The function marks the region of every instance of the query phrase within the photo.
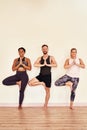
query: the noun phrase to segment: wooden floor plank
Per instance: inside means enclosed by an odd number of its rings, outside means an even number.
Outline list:
[[[87,130],[87,107],[76,107],[74,108],[76,109],[72,110],[67,107],[50,107],[45,110],[43,108],[37,107],[25,107],[21,110],[16,109],[18,108],[12,107],[0,107],[0,130]]]

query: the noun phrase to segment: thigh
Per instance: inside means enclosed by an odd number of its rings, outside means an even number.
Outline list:
[[[15,85],[17,81],[19,81],[19,79],[17,77],[17,75],[12,75],[14,76],[10,76],[6,78],[3,80],[3,84],[8,85]]]
[[[14,76],[10,76],[5,79],[5,80],[10,81],[17,81],[18,79],[16,75],[12,75]]]
[[[44,81],[43,80],[43,75],[40,74],[34,78],[37,78],[35,80],[39,81],[40,82]]]
[[[69,76],[65,75],[56,80],[55,85],[57,86],[61,86],[66,85],[66,82],[70,80]]]
[[[30,80],[29,83],[29,84],[38,82],[39,80],[36,78],[34,78]]]

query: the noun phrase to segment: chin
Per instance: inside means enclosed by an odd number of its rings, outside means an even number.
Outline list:
[[[44,54],[47,54],[47,52],[44,52]]]

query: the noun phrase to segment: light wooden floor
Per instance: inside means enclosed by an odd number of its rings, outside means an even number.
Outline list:
[[[21,110],[16,109],[18,108],[12,107],[0,107],[0,130],[87,130],[87,107],[75,107],[75,109],[73,110],[71,110],[67,107],[50,107],[46,110],[43,110],[43,108],[37,107],[25,107]]]

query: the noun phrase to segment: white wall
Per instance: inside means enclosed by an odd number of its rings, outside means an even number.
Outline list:
[[[2,80],[6,77],[15,74],[11,69],[14,58],[18,57],[17,49],[22,46],[26,48],[27,52],[26,53],[26,57],[28,57],[31,59],[32,65],[37,58],[38,56],[42,55],[41,50],[41,45],[45,43],[48,44],[49,48],[49,54],[54,56],[58,64],[58,67],[52,70],[53,75],[52,80],[51,97],[49,103],[52,104],[61,104],[59,103],[67,104],[69,101],[70,92],[69,88],[63,87],[57,88],[59,87],[55,87],[54,83],[56,79],[65,73],[65,69],[64,71],[63,66],[65,60],[69,55],[70,50],[72,47],[76,47],[78,51],[78,56],[82,58],[85,63],[86,64],[87,64],[87,60],[86,55],[87,51],[86,47],[87,41],[87,0],[0,0],[0,74],[1,72],[0,79],[0,104],[6,105],[7,104],[18,104],[18,98],[19,94],[18,90],[18,86],[9,86],[9,87],[2,85]],[[87,104],[87,72],[87,68],[83,70],[81,70],[80,80],[76,93],[76,97],[75,101],[76,105],[79,104]],[[28,85],[25,92],[25,95],[24,104],[31,103],[31,104],[42,103],[44,102],[44,98],[45,94],[43,87],[37,86],[39,87],[30,88]],[[38,69],[33,67],[31,72],[28,72],[30,79],[37,75],[40,71]]]

